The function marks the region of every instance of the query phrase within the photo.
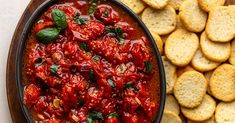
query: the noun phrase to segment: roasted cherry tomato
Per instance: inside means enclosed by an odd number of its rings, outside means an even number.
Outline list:
[[[24,92],[24,103],[28,106],[30,107],[37,102],[40,96],[40,91],[41,89],[37,86],[34,84],[29,84],[31,85],[27,86]]]
[[[96,12],[95,13],[95,17],[103,22],[103,23],[108,24],[112,24],[116,23],[120,20],[119,15],[111,6],[107,5],[99,5],[97,8]]]

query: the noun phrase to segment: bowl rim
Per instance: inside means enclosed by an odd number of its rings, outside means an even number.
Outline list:
[[[27,21],[25,26],[23,29],[22,35],[20,39],[19,40],[19,44],[17,48],[16,65],[16,80],[17,78],[16,84],[19,101],[21,109],[28,123],[33,123],[33,121],[31,117],[31,114],[23,103],[23,91],[24,89],[22,81],[22,59],[24,48],[25,43],[31,30],[33,25],[35,22],[43,13],[47,9],[52,5],[59,1],[56,0],[47,0],[44,2],[39,6],[37,8],[30,17]],[[142,21],[130,8],[119,1],[117,0],[108,0],[111,2],[122,9],[134,19],[139,25],[143,31],[146,35],[146,36],[149,40],[150,41],[155,53],[157,62],[159,75],[160,79],[160,102],[156,118],[155,117],[154,123],[160,123],[163,113],[165,103],[166,93],[166,84],[165,73],[163,65],[161,56],[159,52],[156,44],[150,32],[146,26]]]

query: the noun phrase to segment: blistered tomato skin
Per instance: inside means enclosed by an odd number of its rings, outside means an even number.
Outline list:
[[[29,106],[31,106],[36,103],[40,96],[40,88],[33,84],[31,84],[25,89],[24,94],[24,103]]]
[[[99,5],[97,8],[97,9],[95,13],[95,17],[100,20],[105,24],[114,24],[118,22],[120,20],[119,15],[116,11],[111,8],[113,7],[104,4],[103,5]]]
[[[40,22],[36,24],[35,23],[34,32],[36,33],[43,29],[45,29],[47,27],[53,26],[54,25],[52,21],[46,21],[44,22]]]
[[[121,15],[121,11],[111,5],[104,2],[97,3],[97,8],[92,14],[88,14],[88,10],[91,5],[86,1],[79,1],[69,2],[66,0],[62,0],[60,4],[53,5],[45,12],[32,29],[32,33],[26,45],[27,49],[25,53],[24,59],[26,63],[24,67],[24,72],[26,76],[27,84],[24,91],[24,104],[35,114],[34,119],[36,123],[129,123],[151,123],[158,108],[159,103],[150,96],[150,83],[156,75],[151,71],[154,66],[151,65],[152,59],[148,46],[148,41],[145,37],[144,33],[139,30],[133,22]],[[37,37],[36,33],[47,28],[59,29],[59,35],[52,41],[48,43],[44,43]],[[51,16],[54,8],[65,14],[56,16],[63,16],[63,23],[57,22]],[[59,28],[58,25],[66,25],[66,28]]]
[[[71,40],[80,41],[87,41],[89,40],[98,38],[104,31],[105,27],[102,23],[95,21],[90,21],[86,24],[82,25],[79,25],[77,22],[73,21],[69,21],[68,23],[68,27],[67,31],[70,32],[67,34],[72,36],[67,36],[71,38]]]

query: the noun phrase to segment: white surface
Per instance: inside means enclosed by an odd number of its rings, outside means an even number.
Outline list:
[[[8,54],[9,48],[14,31],[19,19],[30,0],[0,0],[1,5],[0,6],[0,123],[12,123],[8,107],[7,99],[6,94],[6,67]]]

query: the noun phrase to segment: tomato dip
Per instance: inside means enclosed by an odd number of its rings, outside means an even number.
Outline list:
[[[39,123],[151,123],[154,119],[158,110],[160,101],[159,76],[158,68],[155,54],[150,42],[142,28],[139,25],[129,14],[108,0],[60,0],[46,10],[37,20],[32,28],[25,45],[23,59],[23,64],[22,69],[24,89],[24,103],[31,113],[34,122]]]

